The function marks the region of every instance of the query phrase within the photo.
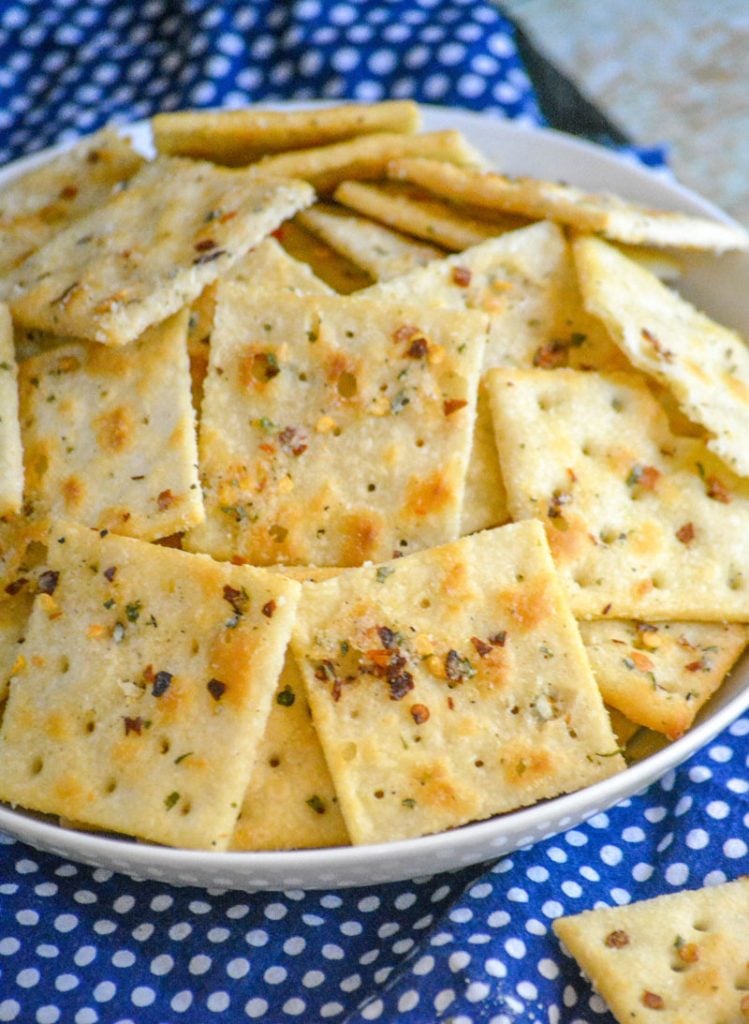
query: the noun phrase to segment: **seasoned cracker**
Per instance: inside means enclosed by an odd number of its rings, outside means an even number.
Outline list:
[[[50,535],[48,585],[35,603],[24,646],[24,663],[12,676],[0,737],[0,798],[8,802],[169,845],[223,850],[229,842],[270,709],[300,589],[294,582],[250,568],[217,563],[208,558],[66,524],[57,523]]]
[[[640,379],[631,374],[602,375],[562,369],[550,374],[537,370],[494,369],[486,377],[492,398],[498,452],[510,510],[514,519],[537,518],[545,523],[554,557],[577,618],[630,618],[642,620],[749,621],[749,482],[732,474],[699,440],[673,436],[660,407]]]
[[[308,264],[295,259],[286,252],[275,238],[270,237],[265,239],[235,263],[227,275],[228,279],[241,282],[250,287],[292,290],[299,294],[331,294],[331,289],[315,275]],[[210,335],[212,330],[215,301],[216,281],[205,289],[191,306],[187,340],[192,384],[193,403],[198,413],[202,400],[202,388],[208,365]]]
[[[627,748],[629,741],[637,734],[640,729],[639,725],[631,721],[616,708],[607,705],[606,708],[608,712],[612,730],[617,740],[620,750]]]
[[[295,220],[285,222],[276,233],[282,246],[288,254],[297,260],[308,265],[315,276],[321,280],[336,293],[347,294],[363,289],[372,284],[371,276],[304,228]]]
[[[307,229],[364,270],[376,281],[392,279],[444,256],[444,251],[406,237],[365,217],[356,216],[333,204],[319,203],[298,215],[297,220]]]
[[[632,364],[672,391],[684,413],[709,431],[708,447],[728,463],[740,475],[749,476],[749,351],[739,335],[707,317],[648,272],[604,242],[593,238],[579,238],[573,246],[585,305],[590,313],[600,318]]]
[[[403,232],[432,242],[450,250],[461,251],[503,233],[523,226],[526,222],[523,218],[508,216],[479,218],[447,202],[438,199],[407,184],[396,182],[369,183],[353,181],[343,181],[336,190],[333,198],[341,204]]]
[[[600,908],[553,921],[554,930],[621,1024],[723,1024],[744,1022],[749,1012],[749,929],[749,879],[745,878],[699,890],[688,890],[611,908]]]
[[[282,111],[249,109],[243,110],[200,111],[192,110],[157,114],[151,122],[156,150],[163,154],[200,158],[231,166],[245,165],[267,154],[335,143],[350,138],[375,132],[408,133],[416,131],[420,125],[420,113],[417,104],[409,100],[396,100],[372,104],[349,104],[317,109]]]
[[[266,727],[230,846],[234,850],[304,849],[348,845],[349,837],[339,808],[335,790],[312,719],[303,681],[293,657],[289,652],[273,699]]]
[[[484,316],[339,297],[256,294],[228,281],[220,287],[200,428],[200,458],[207,513],[206,522],[186,535],[186,545],[221,558],[238,557],[256,564],[282,563],[351,566],[438,543],[456,537],[474,416],[476,388],[486,329]]]
[[[563,598],[540,524],[522,522],[377,566],[364,567],[318,584],[306,584],[291,645],[304,676],[317,728],[352,842],[359,844],[419,836],[488,817],[603,779],[624,767],[573,620]]]
[[[416,134],[375,133],[332,144],[265,157],[251,167],[257,175],[302,179],[309,182],[321,196],[332,193],[342,181],[352,179],[375,179],[383,177],[388,161],[405,156],[427,157],[435,161],[448,161],[456,164],[473,166],[482,164],[482,157],[458,131],[448,130]]]
[[[118,184],[132,177],[143,164],[143,158],[135,152],[129,140],[110,129],[103,129],[37,168],[14,178],[0,189],[0,277],[17,266],[61,229],[107,201]]]
[[[738,624],[679,622],[650,623],[642,621],[612,621],[580,622],[580,630],[593,671],[605,702],[618,709],[632,721],[676,739],[691,726],[698,711],[719,687],[749,641],[749,626]]]
[[[681,213],[647,208],[610,194],[589,193],[569,185],[526,177],[510,178],[496,172],[456,166],[421,156],[396,159],[388,165],[387,172],[390,178],[413,182],[440,196],[531,218],[547,219],[570,226],[581,232],[599,233],[612,240],[630,244],[719,251],[749,248],[749,234],[742,227]]]
[[[66,518],[147,540],[163,537],[199,523],[204,515],[197,468],[197,451],[186,345],[187,310],[148,331],[128,347],[111,348],[84,342],[69,344],[23,362],[20,369],[20,407],[26,466],[26,498],[37,518]]]
[[[131,181],[129,187],[52,238],[8,277],[6,290],[13,315],[23,325],[115,345],[126,344],[197,297],[199,293],[284,220],[312,201],[313,191],[300,181],[259,181],[251,172],[230,170],[177,157],[162,157],[146,165]]]
[[[601,325],[584,311],[579,296],[571,256],[560,228],[550,223],[542,223],[503,235],[399,278],[375,286],[362,293],[362,297],[416,300],[456,309],[477,309],[488,313],[490,323],[483,368],[506,365],[525,367],[536,365],[549,369],[567,365],[585,368],[611,368],[626,363]],[[467,533],[501,524],[509,518],[496,452],[488,402],[482,387],[478,395],[477,422],[469,466],[461,532]]]
[[[23,460],[18,413],[18,394],[17,371],[14,348],[12,323],[8,307],[0,302],[0,516],[7,516],[20,511],[23,495]]]

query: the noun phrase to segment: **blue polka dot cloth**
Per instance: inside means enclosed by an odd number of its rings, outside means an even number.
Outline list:
[[[550,923],[561,914],[724,881],[749,870],[749,717],[742,717],[707,747],[652,787],[577,828],[489,865],[372,889],[244,894],[173,888],[70,863],[0,835],[0,1020],[26,1024],[156,1024],[261,1021],[397,1022],[612,1024],[613,1019],[554,939]],[[0,162],[92,130],[108,121],[124,122],[184,106],[236,106],[259,100],[409,97],[491,112],[533,123],[544,123],[531,84],[517,56],[512,26],[494,6],[472,0],[392,0],[324,3],[319,0],[241,2],[77,0],[21,0],[0,4]],[[653,167],[662,162],[662,150],[635,151]]]

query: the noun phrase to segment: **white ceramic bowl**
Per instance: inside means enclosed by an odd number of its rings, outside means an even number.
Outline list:
[[[681,739],[616,776],[582,790],[519,811],[437,835],[386,844],[307,851],[244,853],[207,853],[161,847],[64,829],[41,816],[0,806],[0,830],[45,851],[140,878],[219,889],[255,890],[336,888],[395,881],[458,868],[495,858],[571,827],[645,787],[692,754],[749,707],[749,661],[746,657],[699,717],[696,726]],[[708,202],[672,182],[606,150],[558,133],[518,126],[492,117],[435,107],[424,109],[425,126],[430,129],[456,128],[484,152],[494,166],[510,174],[530,174],[598,190],[607,190],[644,203],[727,220],[726,216]],[[686,258],[679,290],[707,312],[749,336],[749,254],[729,254],[719,258],[697,255]],[[49,157],[60,148],[18,162],[0,171],[0,183]],[[141,148],[149,149],[149,133],[146,125],[136,125],[131,133]]]

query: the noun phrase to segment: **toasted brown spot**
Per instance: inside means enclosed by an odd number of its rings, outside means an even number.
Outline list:
[[[132,440],[134,431],[132,417],[128,409],[120,406],[105,413],[95,419],[94,424],[96,432],[97,440],[102,449],[109,452],[122,452]]]
[[[413,719],[416,724],[422,724],[428,720],[430,716],[429,708],[422,704],[413,704],[409,710]]]
[[[543,581],[533,581],[516,590],[503,591],[500,595],[500,601],[518,624],[521,630],[532,630],[551,616],[554,610],[549,594]]]
[[[448,507],[454,498],[454,493],[447,479],[439,470],[435,470],[428,476],[424,478],[412,477],[407,484],[406,491],[405,511],[409,514],[418,517],[424,517],[438,513]]]
[[[78,476],[70,476],[62,482],[61,487],[62,496],[67,510],[74,511],[82,504],[85,496],[86,490],[84,482]]]
[[[663,1009],[665,1004],[663,998],[659,995],[648,991],[644,991],[641,998],[641,1001],[644,1006],[651,1009]]]
[[[383,528],[382,517],[373,511],[354,512],[347,516],[341,526],[342,546],[342,565],[349,566],[360,565],[374,556],[377,549]]]
[[[626,931],[619,929],[613,931],[606,936],[604,943],[608,948],[621,948],[629,944],[629,937]]]

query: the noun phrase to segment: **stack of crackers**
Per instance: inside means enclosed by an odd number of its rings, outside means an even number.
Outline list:
[[[749,238],[738,228],[496,172],[458,132],[421,132],[414,103],[393,102],[306,111],[161,114],[152,121],[156,158],[146,161],[108,129],[6,186],[0,197],[0,650],[0,800],[61,818],[65,826],[101,829],[156,843],[209,850],[282,849],[383,842],[454,828],[594,783],[624,769],[627,740],[682,735],[748,643],[749,610],[749,356],[740,338],[695,310],[668,285],[678,274],[677,249],[746,248]]]

